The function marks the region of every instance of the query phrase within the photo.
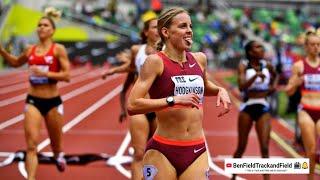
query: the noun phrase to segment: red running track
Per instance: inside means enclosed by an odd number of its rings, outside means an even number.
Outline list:
[[[63,143],[65,152],[69,154],[96,153],[106,153],[112,155],[117,155],[106,166],[106,162],[98,161],[84,166],[76,165],[69,165],[64,173],[59,173],[54,165],[48,165],[40,164],[37,175],[37,179],[76,179],[80,180],[85,179],[126,179],[130,175],[128,166],[122,166],[120,162],[128,157],[128,142],[127,131],[128,121],[121,124],[118,121],[118,115],[120,111],[119,104],[119,92],[121,89],[121,84],[124,80],[124,76],[113,76],[104,81],[100,79],[101,70],[90,67],[91,68],[83,68],[79,74],[80,69],[72,69],[74,75],[70,83],[62,86],[60,89],[64,102],[65,114],[64,139]],[[212,164],[217,165],[210,173],[210,179],[229,179],[220,173],[223,171],[223,159],[231,156],[235,149],[237,141],[237,133],[236,128],[238,109],[236,105],[234,104],[230,113],[220,118],[216,117],[220,109],[215,107],[215,98],[210,97],[205,100],[204,110],[205,114],[204,119],[204,127],[210,152],[212,157]],[[5,159],[7,153],[14,152],[25,148],[24,136],[22,118],[22,113],[24,106],[24,99],[17,102],[13,101],[7,105],[2,106],[0,110],[0,162]],[[19,163],[15,163],[0,168],[0,179],[8,179],[15,180],[24,179],[22,175],[24,170],[23,165],[19,168]],[[18,71],[14,73],[1,74],[0,79],[0,84],[10,84],[10,79],[14,78],[14,86],[25,81],[19,81],[19,77],[26,77],[25,71]],[[256,134],[252,130],[250,137],[245,156],[260,156]],[[270,141],[270,156],[290,157],[286,152],[282,151],[280,147],[274,141]],[[46,152],[51,151],[48,145],[46,129],[43,124],[41,131],[41,139],[39,147],[41,151]],[[12,92],[2,93],[0,102],[17,96],[21,96],[26,92],[26,87],[22,87]],[[304,175],[272,175],[271,179],[297,179],[306,178]],[[262,175],[244,175],[240,177],[248,179],[261,179]],[[87,76],[83,76],[91,72],[95,72]],[[5,87],[0,86],[0,92]]]

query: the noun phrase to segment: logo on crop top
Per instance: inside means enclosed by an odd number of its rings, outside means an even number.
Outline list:
[[[199,78],[197,77],[193,78],[189,78],[189,81],[192,82],[196,80],[197,79]]]
[[[192,63],[194,64],[189,64],[189,68],[193,68],[194,67],[196,63]]]
[[[45,56],[44,59],[47,64],[52,64],[53,62],[53,56]]]

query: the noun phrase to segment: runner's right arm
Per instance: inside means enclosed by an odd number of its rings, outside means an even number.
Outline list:
[[[289,97],[290,96],[293,95],[297,89],[303,82],[303,77],[301,75],[302,70],[303,66],[302,61],[297,61],[292,67],[292,75],[289,80],[287,86],[285,87],[285,91]]]
[[[0,54],[4,59],[4,60],[10,64],[10,66],[17,67],[21,66],[22,65],[28,61],[28,54],[30,50],[31,47],[30,46],[25,49],[23,53],[19,56],[18,57],[13,55],[8,52],[0,45]]]

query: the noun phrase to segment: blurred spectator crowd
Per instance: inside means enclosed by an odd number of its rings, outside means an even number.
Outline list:
[[[234,66],[243,56],[243,47],[246,41],[250,38],[258,37],[266,43],[267,56],[266,58],[273,61],[275,65],[279,64],[287,64],[279,61],[281,55],[284,62],[287,58],[296,59],[302,54],[301,46],[303,42],[303,32],[308,29],[320,27],[320,19],[319,12],[307,10],[254,8],[234,8],[230,7],[223,9],[211,3],[205,4],[200,0],[188,9],[192,18],[194,26],[194,43],[193,50],[200,50],[204,52],[208,55],[209,65],[213,67],[217,66],[219,67],[234,68]],[[112,0],[102,3],[98,0],[76,0],[73,5],[72,13],[82,14],[90,17],[90,23],[101,25],[105,22],[115,24],[120,28],[124,28],[133,31],[138,32],[141,26],[141,18],[148,10],[152,10],[158,13],[164,8],[171,4],[169,3],[163,4],[160,0],[154,1],[135,0],[133,1],[120,1]]]
[[[319,12],[315,10],[282,8],[276,9],[243,7],[245,8],[233,8],[226,3],[222,6],[218,5],[217,1],[212,1],[194,0],[189,2],[188,6],[184,7],[189,10],[193,23],[194,41],[193,50],[206,52],[208,58],[210,67],[229,68],[234,68],[240,59],[244,57],[243,47],[248,39],[258,38],[265,42],[267,54],[266,59],[272,60],[279,72],[286,71],[292,62],[299,58],[302,54],[303,34],[307,29],[318,28],[320,25],[320,19]],[[176,5],[174,1],[148,0],[107,0],[73,0],[71,7],[56,7],[62,10],[65,16],[70,15],[81,15],[86,22],[95,27],[104,26],[119,32],[122,30],[130,36],[133,42],[138,42],[137,35],[141,28],[144,16],[147,16],[152,11],[158,14],[165,8]],[[2,0],[0,5],[1,10],[11,0]],[[129,32],[134,32],[132,36]]]

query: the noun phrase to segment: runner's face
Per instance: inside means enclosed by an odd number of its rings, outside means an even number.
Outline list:
[[[255,42],[252,46],[251,50],[252,54],[252,56],[258,59],[263,59],[264,57],[265,50],[262,44],[261,44],[257,42]]]
[[[320,37],[316,36],[317,35],[313,35],[306,38],[308,38],[308,39],[305,45],[306,52],[309,54],[316,56],[318,53],[319,55],[320,49]]]
[[[53,29],[52,25],[48,19],[43,18],[43,19],[40,20],[38,24],[37,31],[39,38],[42,39],[50,38],[53,34],[54,33],[54,29]]]
[[[187,50],[191,48],[192,44],[193,31],[192,30],[192,23],[190,17],[187,13],[181,13],[177,15],[172,19],[172,22],[169,28],[168,29],[168,41],[175,47],[179,49]]]
[[[153,42],[157,42],[160,38],[160,37],[158,33],[157,24],[157,20],[155,19],[156,20],[151,20],[149,24],[149,28],[148,29],[145,33],[146,37],[148,37],[148,41],[149,40]]]

